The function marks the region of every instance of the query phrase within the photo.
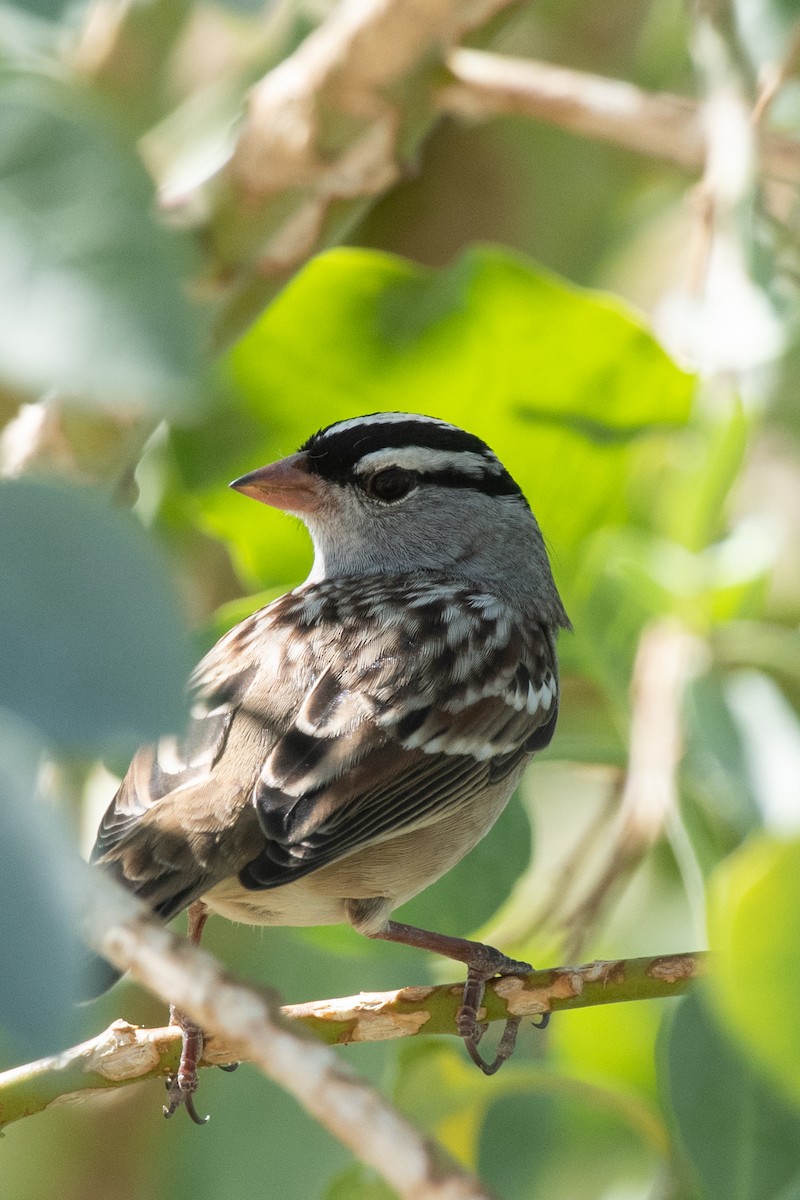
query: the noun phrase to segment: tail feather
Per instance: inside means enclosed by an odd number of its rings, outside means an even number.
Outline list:
[[[87,948],[80,966],[80,1003],[88,1003],[97,999],[106,992],[121,979],[124,973],[120,971],[100,956]]]

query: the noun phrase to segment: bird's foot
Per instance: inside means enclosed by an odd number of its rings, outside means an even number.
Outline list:
[[[477,1049],[487,1026],[478,1019],[487,981],[498,975],[528,975],[533,969],[530,964],[512,959],[491,946],[418,928],[390,920],[379,931],[367,930],[367,936],[426,949],[463,963],[467,966],[467,976],[461,1005],[456,1016],[457,1029],[472,1060],[487,1075],[493,1075],[513,1052],[521,1019],[514,1016],[508,1018],[493,1061],[487,1062]],[[550,1015],[543,1013],[537,1027],[544,1028]]]
[[[486,1023],[479,1023],[478,1016],[485,990],[486,982],[498,975],[528,975],[533,969],[530,964],[512,959],[492,947],[475,943],[475,953],[467,964],[468,970],[461,1006],[455,1018],[458,1031],[473,1062],[487,1075],[494,1075],[513,1053],[521,1018],[514,1016],[508,1018],[492,1062],[483,1058],[478,1047],[487,1027]],[[543,1027],[545,1021],[538,1026]]]
[[[173,1007],[170,1014],[170,1023],[180,1026],[182,1034],[182,1044],[178,1070],[166,1080],[168,1103],[163,1106],[164,1117],[170,1118],[180,1107],[185,1107],[187,1113],[195,1124],[202,1125],[209,1121],[209,1116],[200,1117],[195,1107],[194,1095],[198,1087],[198,1065],[202,1056],[204,1039],[202,1029],[183,1013]]]

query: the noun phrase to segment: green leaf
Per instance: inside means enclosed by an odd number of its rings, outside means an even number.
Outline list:
[[[0,301],[4,313],[0,329],[0,375],[13,385],[36,393],[53,388],[101,405],[149,406],[169,414],[187,413],[199,359],[199,332],[181,287],[191,265],[186,238],[155,225],[153,187],[134,153],[120,145],[104,119],[75,89],[37,74],[0,73]]]
[[[286,556],[292,527],[278,516],[243,505],[241,497],[226,495],[221,486],[234,475],[291,451],[317,427],[357,414],[392,409],[419,411],[455,422],[486,438],[527,492],[562,571],[590,528],[625,517],[628,502],[620,483],[629,455],[651,434],[673,431],[687,421],[694,381],[677,368],[633,314],[611,298],[570,287],[503,250],[480,247],[467,252],[449,268],[437,273],[373,251],[340,250],[321,255],[300,273],[231,352],[230,369],[240,394],[215,421],[175,438],[188,483],[203,490],[202,505],[210,529],[231,540],[240,566],[255,580],[278,583],[300,564],[297,554]]]
[[[480,1130],[478,1169],[480,1177],[493,1192],[507,1200],[527,1200],[538,1193],[547,1167],[556,1155],[559,1141],[558,1114],[553,1094],[524,1094],[500,1096],[490,1106]]]
[[[800,1194],[800,1117],[750,1065],[712,1019],[699,996],[694,995],[681,1004],[670,1027],[666,1051],[667,1087],[680,1141],[698,1179],[703,1200],[793,1200]],[[756,1010],[750,1015],[754,1024],[768,1018]]]
[[[323,1200],[396,1200],[396,1193],[372,1172],[360,1164],[356,1164],[337,1175],[326,1192]]]
[[[64,850],[66,834],[55,812],[43,808],[36,795],[36,778],[43,750],[32,729],[0,709],[0,914],[0,963],[0,1057],[10,1066],[12,1057],[37,1057],[66,1047],[74,1037],[77,1026],[73,1006],[80,994],[79,977],[83,954],[77,938],[78,906],[70,888],[70,865]]]
[[[710,937],[716,960],[711,995],[725,1021],[748,1052],[796,1102],[800,1103],[800,1022],[797,1017],[797,998],[800,993],[800,840],[785,841],[764,837],[752,840],[721,866],[712,880],[709,917]]]
[[[0,703],[27,719],[47,737],[60,743],[95,751],[134,749],[137,744],[182,725],[185,718],[184,681],[191,665],[186,634],[164,566],[135,518],[108,508],[88,490],[24,480],[0,482],[0,624],[5,632],[0,647]]]

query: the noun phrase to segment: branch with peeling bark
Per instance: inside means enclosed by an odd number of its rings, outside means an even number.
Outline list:
[[[363,993],[352,997],[284,1006],[277,1012],[270,998],[234,981],[204,954],[166,934],[167,958],[176,948],[188,964],[200,953],[208,987],[223,985],[237,997],[238,1012],[268,1012],[277,1029],[297,1028],[332,1046],[390,1040],[423,1034],[457,1034],[456,1015],[463,998],[463,983],[407,988],[385,993]],[[176,1070],[180,1045],[178,1028],[139,1029],[120,1019],[95,1038],[61,1054],[0,1074],[0,1125],[42,1111],[57,1102],[149,1078],[165,1077]],[[481,1018],[492,1023],[512,1016],[533,1017],[548,1012],[628,1001],[672,997],[682,994],[706,971],[707,955],[695,953],[610,961],[532,972],[529,976],[497,978],[488,985]],[[144,983],[163,995],[167,988],[158,982],[165,960],[153,957],[152,926],[140,922],[123,933],[112,930],[103,941],[127,946],[117,961],[131,960],[132,972]],[[225,1013],[206,1043],[201,1066],[221,1065],[243,1056],[263,1065],[263,1055],[243,1054],[243,1042]],[[139,949],[135,958],[130,955],[131,938]],[[208,998],[202,1001],[208,1017]],[[301,1057],[309,1043],[302,1042]]]
[[[104,877],[93,876],[86,889],[84,928],[86,939],[108,959],[166,1002],[173,1003],[224,1046],[225,1058],[253,1062],[267,1077],[279,1085],[364,1164],[375,1171],[404,1200],[488,1200],[488,1194],[480,1181],[445,1158],[440,1148],[421,1133],[374,1088],[355,1073],[333,1049],[284,1019],[275,996],[244,986],[221,968],[212,955],[156,923],[130,895]]]

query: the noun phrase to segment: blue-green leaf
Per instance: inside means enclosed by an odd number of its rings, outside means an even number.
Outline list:
[[[29,721],[48,738],[67,745],[95,751],[133,749],[140,742],[181,726],[184,719],[183,685],[191,663],[186,634],[164,566],[134,517],[108,508],[88,490],[28,480],[0,482],[0,623],[0,703]]]
[[[15,387],[37,393],[51,388],[100,405],[122,404],[130,408],[150,407],[171,414],[187,412],[199,359],[199,331],[181,286],[191,263],[185,238],[155,224],[153,188],[140,161],[120,144],[98,111],[66,85],[33,73],[0,73],[0,307],[0,376]]]

